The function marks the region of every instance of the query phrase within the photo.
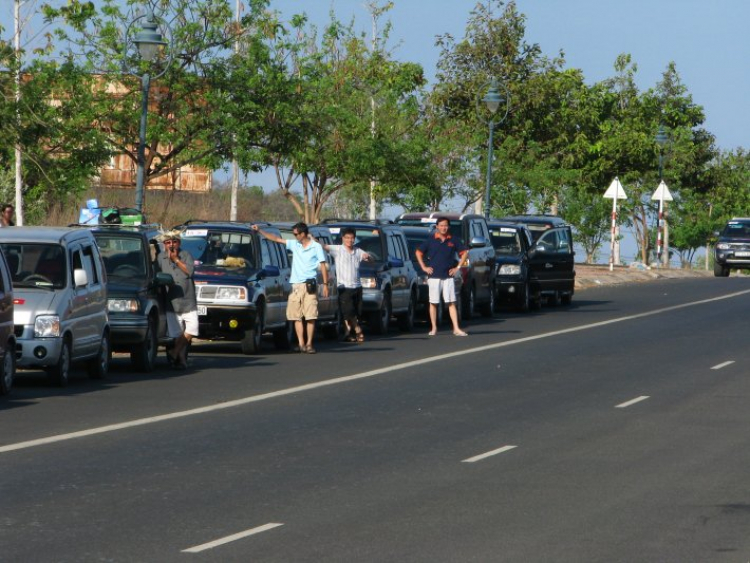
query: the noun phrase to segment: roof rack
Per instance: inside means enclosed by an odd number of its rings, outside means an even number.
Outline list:
[[[395,224],[394,220],[388,219],[355,219],[333,218],[322,219],[319,224],[342,223],[364,223],[376,225],[386,225]]]
[[[255,224],[262,225],[271,225],[271,223],[266,221],[243,221],[221,220],[195,219],[190,219],[173,227],[175,228],[188,227],[195,224],[205,223],[221,225],[225,224],[230,225],[251,226]]]

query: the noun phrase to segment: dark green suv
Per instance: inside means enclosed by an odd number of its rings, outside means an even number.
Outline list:
[[[133,365],[138,372],[150,372],[154,369],[159,344],[169,344],[171,340],[167,335],[165,287],[173,282],[171,274],[156,272],[155,259],[158,248],[154,238],[158,232],[154,227],[113,225],[99,225],[91,229],[100,250],[107,274],[108,309],[111,331],[111,344],[114,351],[129,353]]]

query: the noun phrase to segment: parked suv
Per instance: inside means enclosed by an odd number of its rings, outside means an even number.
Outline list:
[[[338,296],[338,285],[336,275],[336,267],[332,257],[326,253],[326,259],[328,271],[328,293],[326,297],[322,291],[323,281],[322,274],[319,268],[317,276],[318,288],[318,314],[317,325],[322,328],[325,336],[332,339],[340,338],[343,334],[343,318],[339,307]],[[329,228],[321,225],[308,225],[309,232],[319,243],[327,245],[334,244],[334,238]],[[282,237],[286,240],[296,240],[293,234],[293,227],[295,223],[287,222],[271,223],[279,229]],[[292,262],[292,252],[287,248],[286,252],[290,265]]]
[[[290,279],[290,264],[284,248],[279,244],[267,240],[251,228],[252,223],[209,221],[190,221],[175,228],[181,229],[182,248],[190,253],[195,261],[194,279],[197,299],[200,337],[208,339],[223,339],[239,341],[244,354],[260,353],[263,333],[272,332],[276,348],[288,349],[294,337],[294,326],[286,321],[286,305],[291,290]],[[264,231],[282,236],[277,227],[261,222]]]
[[[714,276],[719,277],[725,277],[729,276],[731,268],[740,269],[750,269],[750,218],[734,218],[729,220],[721,231],[713,234],[718,237],[714,251]]]
[[[5,395],[11,391],[15,375],[16,359],[16,339],[14,327],[14,297],[10,270],[2,252],[0,252],[0,368],[0,395]]]
[[[110,320],[112,347],[114,351],[129,353],[133,365],[139,372],[150,372],[154,369],[159,344],[167,345],[171,341],[167,333],[165,288],[175,282],[170,274],[156,271],[155,260],[158,246],[154,238],[159,232],[154,226],[97,225],[92,231],[99,247],[107,273],[108,307]]]
[[[449,219],[451,236],[460,239],[469,249],[469,258],[468,267],[462,271],[463,277],[463,287],[461,293],[462,314],[464,319],[470,319],[478,306],[483,316],[491,316],[494,309],[495,290],[494,285],[496,272],[495,263],[495,252],[490,240],[489,230],[485,219],[482,215],[434,212],[426,213],[405,213],[396,218],[397,223],[403,225],[422,226],[426,228],[434,228],[438,217],[445,217]]]
[[[574,294],[575,282],[575,257],[571,227],[558,217],[548,216],[531,216],[527,215],[510,217],[498,220],[502,222],[514,222],[528,226],[533,226],[537,230],[529,229],[535,241],[528,251],[529,282],[532,304],[545,297],[550,305],[569,304]]]
[[[111,355],[110,330],[107,308],[106,274],[96,242],[90,230],[56,227],[17,227],[0,231],[0,245],[8,262],[14,288],[15,307],[14,316],[17,345],[16,359],[19,367],[44,368],[55,383],[62,386],[68,383],[71,362],[86,360],[89,376],[99,378],[107,374]]]
[[[378,334],[387,334],[392,314],[397,317],[400,329],[408,331],[413,328],[415,311],[417,300],[417,274],[409,258],[407,241],[401,227],[389,221],[374,220],[366,221],[330,219],[323,222],[334,236],[334,244],[342,244],[341,230],[349,226],[355,230],[355,245],[369,254],[373,260],[362,262],[360,266],[360,278],[363,289],[363,311],[372,330]]]
[[[497,269],[495,282],[496,298],[497,305],[509,304],[522,312],[527,312],[531,307],[536,308],[540,303],[539,298],[532,288],[531,283],[531,271],[529,261],[529,252],[533,244],[533,238],[526,225],[498,220],[489,220],[488,225],[492,244],[495,250],[496,267]]]

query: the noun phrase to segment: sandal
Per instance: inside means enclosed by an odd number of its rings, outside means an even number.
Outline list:
[[[358,332],[355,337],[355,341],[358,343],[363,343],[364,341],[364,336],[363,332]]]
[[[358,338],[357,337],[352,335],[347,335],[344,340],[351,343],[358,342]]]

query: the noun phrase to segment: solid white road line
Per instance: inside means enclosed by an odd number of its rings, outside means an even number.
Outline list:
[[[615,408],[625,408],[650,398],[650,396],[641,396],[636,398],[618,405],[617,404]]]
[[[507,445],[500,448],[466,459],[461,461],[464,463],[473,463],[487,458],[516,448],[518,447],[514,445]]]
[[[181,551],[184,553],[197,553],[250,536],[284,525],[281,523],[269,523],[264,525],[228,536],[220,539],[183,550]]]
[[[710,368],[712,370],[719,370],[736,362],[734,361],[727,361],[722,363],[721,363]]]
[[[317,389],[395,372],[432,363],[441,362],[447,359],[511,346],[571,333],[594,329],[613,324],[639,319],[748,294],[750,290],[744,290],[722,296],[663,308],[650,311],[526,337],[428,357],[356,374],[321,381],[281,390],[197,408],[118,423],[70,433],[62,434],[1,446],[0,453],[18,450],[140,426],[223,410],[275,398],[309,391]]]

